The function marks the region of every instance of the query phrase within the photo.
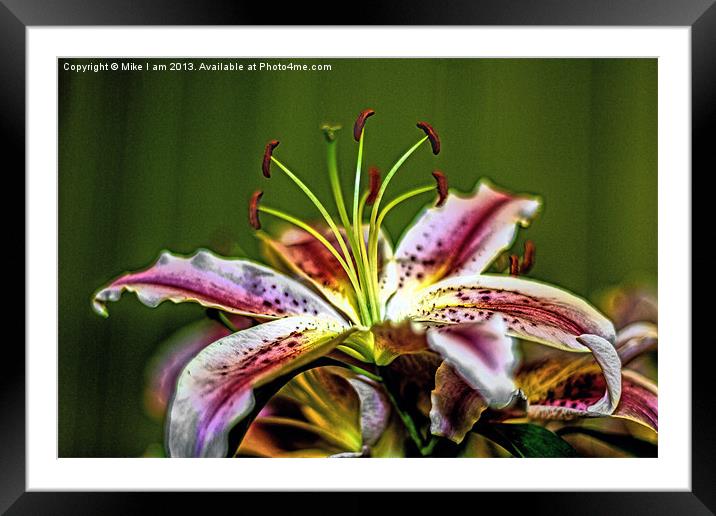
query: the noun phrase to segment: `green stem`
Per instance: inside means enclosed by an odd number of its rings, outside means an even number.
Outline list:
[[[356,247],[356,262],[360,261],[361,265],[365,272],[363,278],[366,291],[368,297],[367,301],[373,321],[378,321],[380,317],[379,308],[377,300],[373,294],[373,290],[371,282],[374,275],[371,271],[369,257],[363,233],[362,212],[360,209],[360,188],[365,128],[363,128],[359,142],[354,185],[353,204],[353,237]]]

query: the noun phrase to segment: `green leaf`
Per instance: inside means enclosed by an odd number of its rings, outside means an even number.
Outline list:
[[[556,434],[539,425],[531,424],[478,423],[473,430],[503,447],[515,457],[538,458],[554,458],[577,457],[576,450],[568,443]]]
[[[637,457],[658,457],[658,446],[632,436],[600,431],[583,427],[566,427],[557,431],[560,436],[574,434],[583,434],[595,438]]]

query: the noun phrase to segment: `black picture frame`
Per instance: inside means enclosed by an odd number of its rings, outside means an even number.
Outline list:
[[[0,94],[2,138],[0,142],[6,178],[24,178],[25,156],[25,92],[26,28],[34,26],[93,25],[258,25],[305,24],[362,25],[550,25],[691,26],[692,116],[692,150],[693,172],[689,181],[716,169],[713,148],[716,138],[716,0],[523,0],[459,1],[448,5],[419,0],[403,0],[377,5],[362,3],[349,16],[337,15],[337,6],[282,5],[280,9],[268,9],[266,5],[225,1],[159,0],[140,2],[125,0],[0,0]],[[694,336],[692,350],[692,491],[684,492],[510,493],[506,502],[506,493],[477,493],[454,503],[504,506],[510,511],[526,510],[556,514],[713,514],[716,510],[715,440],[716,430],[712,416],[711,359],[713,346],[707,339],[698,341]],[[7,339],[3,351],[5,366],[0,377],[0,407],[3,422],[0,429],[0,509],[11,514],[94,514],[143,512],[159,500],[166,512],[178,507],[188,508],[186,493],[77,493],[25,492],[25,354],[15,338]],[[367,512],[379,506],[377,494],[339,494],[340,503],[329,512]],[[316,504],[305,492],[282,497],[273,496],[268,507],[278,509],[283,503],[293,511]],[[237,497],[241,497],[239,509],[261,501],[248,499],[262,494],[204,494],[200,502],[208,509],[206,497],[211,496],[211,504],[236,504]],[[411,493],[411,498],[426,510],[438,497]],[[711,270],[702,256],[694,255],[692,266],[697,273]],[[702,320],[696,298],[690,300],[694,309],[693,321]],[[24,239],[24,231],[10,242],[15,250]],[[23,252],[22,263],[12,264],[13,270],[23,269],[26,257]],[[328,501],[317,512],[328,512],[331,505]],[[5,253],[20,263],[20,253]],[[317,13],[331,13],[336,19]],[[581,474],[566,470],[565,475]]]

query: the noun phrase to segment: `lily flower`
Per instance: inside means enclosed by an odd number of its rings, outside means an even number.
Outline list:
[[[339,367],[328,366],[307,371],[291,380],[269,403],[259,414],[247,432],[237,452],[237,456],[282,457],[331,457],[340,458],[377,457],[399,457],[403,455],[402,445],[403,437],[388,400],[380,386],[370,379],[356,374]]]
[[[124,291],[134,292],[143,303],[153,308],[165,301],[196,303],[222,312],[252,318],[261,324],[232,333],[203,348],[182,370],[167,416],[167,446],[170,456],[221,457],[235,454],[233,436],[253,419],[266,401],[267,392],[274,393],[295,375],[321,364],[326,356],[384,385],[388,397],[395,398],[382,378],[388,365],[402,355],[431,353],[444,360],[436,391],[449,393],[455,377],[477,392],[487,406],[504,409],[524,397],[513,379],[517,358],[514,336],[568,351],[592,354],[605,380],[602,394],[583,408],[588,416],[609,415],[615,410],[621,395],[621,365],[614,345],[616,336],[612,323],[589,303],[566,290],[519,275],[519,266],[509,275],[485,273],[494,259],[512,245],[518,226],[527,226],[540,209],[538,197],[508,193],[486,180],[479,181],[474,192],[464,195],[448,191],[445,174],[436,170],[433,183],[418,187],[383,202],[392,179],[411,155],[427,144],[435,155],[441,150],[438,134],[426,121],[416,124],[424,134],[390,167],[381,182],[373,171],[368,191],[362,191],[363,155],[366,120],[375,113],[365,109],[353,127],[358,146],[351,212],[345,201],[336,159],[336,127],[325,126],[328,171],[339,222],[300,177],[276,157],[279,141],[273,140],[266,145],[261,170],[268,179],[277,169],[298,187],[321,215],[324,225],[310,224],[286,212],[263,204],[263,192],[255,192],[249,204],[249,222],[281,271],[247,259],[227,259],[202,249],[187,257],[165,252],[146,270],[124,274],[96,293],[92,303],[97,312],[107,316],[106,302],[118,300]],[[438,197],[403,235],[394,251],[383,225],[386,215],[401,202],[436,191]],[[276,237],[261,231],[261,216],[273,216],[294,226]],[[421,451],[429,454],[429,447],[411,426],[410,418],[394,401],[393,406]],[[439,435],[440,410],[436,408],[434,432]],[[445,407],[457,399],[449,394]]]

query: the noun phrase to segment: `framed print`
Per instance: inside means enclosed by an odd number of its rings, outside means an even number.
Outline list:
[[[409,21],[384,8],[358,25],[260,26],[253,14],[222,6],[210,13],[190,6],[124,8],[119,2],[92,8],[6,1],[3,10],[7,153],[26,171],[26,348],[8,363],[25,364],[25,375],[7,375],[3,504],[13,513],[76,512],[132,511],[142,503],[135,491],[287,491],[305,499],[305,491],[344,491],[355,507],[371,507],[362,493],[382,491],[515,492],[518,509],[570,513],[577,502],[588,513],[616,512],[709,514],[714,505],[707,347],[692,344],[691,234],[691,169],[709,166],[713,112],[715,8],[705,1],[676,6],[641,4],[529,7],[516,15],[494,2],[431,13],[417,8]]]

